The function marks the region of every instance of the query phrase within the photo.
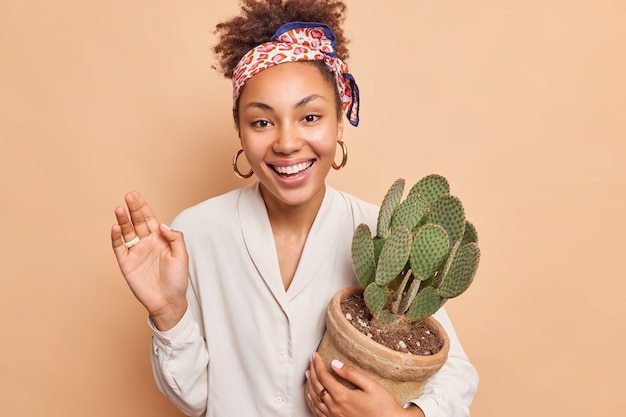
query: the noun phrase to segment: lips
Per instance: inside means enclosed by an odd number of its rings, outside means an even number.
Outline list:
[[[294,175],[303,172],[309,168],[313,165],[313,161],[305,162],[289,166],[272,166],[274,171],[281,175]]]

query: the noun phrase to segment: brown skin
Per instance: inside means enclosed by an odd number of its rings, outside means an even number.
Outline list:
[[[261,190],[272,228],[280,268],[285,289],[289,287],[296,271],[307,236],[324,197],[326,178],[333,162],[338,142],[342,137],[343,123],[338,114],[335,98],[336,85],[328,82],[318,67],[307,63],[296,62],[277,65],[260,73],[249,80],[239,102],[239,134],[246,157],[260,183]],[[302,170],[289,176],[279,175],[275,170],[288,168]]]
[[[166,225],[159,223],[144,199],[138,192],[130,192],[125,197],[126,208],[122,206],[115,208],[116,222],[111,229],[111,240],[115,255],[129,287],[144,306],[158,329],[164,331],[171,329],[179,322],[187,308],[186,294],[188,274],[188,258],[182,233],[170,230]],[[237,62],[249,49],[267,41],[280,25],[292,21],[322,21],[332,28],[337,38],[337,54],[343,61],[348,58],[347,42],[341,26],[345,18],[346,5],[340,0],[242,0],[242,14],[218,25],[216,30],[219,40],[215,48],[218,71],[229,79]],[[307,392],[317,416],[340,417],[378,417],[425,416],[420,408],[415,406],[403,409],[386,389],[351,366],[333,369],[337,374],[355,384],[359,388],[351,390],[342,385],[325,367],[319,355],[314,354],[307,375]],[[279,188],[261,187],[272,224],[285,289],[289,286],[307,235],[323,196],[323,187],[317,193],[309,194],[309,204],[297,204],[299,197],[289,193],[282,193]],[[311,145],[310,135],[294,135],[309,143],[299,150],[310,148],[306,158],[317,159],[316,163],[328,170],[327,152]],[[335,111],[338,118],[341,112],[333,79],[326,73],[321,73],[334,95]],[[236,113],[236,124],[245,150],[248,136],[241,128],[242,119]],[[317,394],[325,386],[329,393],[321,404],[317,399]],[[336,130],[334,141],[341,137],[342,122],[335,118]],[[136,235],[142,240],[129,250],[123,243],[132,240]],[[283,111],[283,121],[303,120],[287,115]],[[291,154],[279,146],[275,150],[286,157]],[[261,156],[256,162],[262,165],[264,160]]]
[[[338,417],[364,417],[370,415],[380,417],[424,417],[424,413],[419,407],[412,405],[407,408],[402,408],[391,394],[382,386],[368,377],[352,366],[345,365],[341,367],[341,363],[333,361],[333,371],[339,376],[353,383],[357,388],[353,390],[348,388],[338,381],[326,368],[320,356],[316,352],[312,358],[310,368],[306,375],[307,379],[306,383],[308,399],[314,410],[315,416]],[[318,399],[318,394],[324,387],[328,392],[320,403]]]
[[[121,205],[115,209],[116,222],[111,229],[111,238],[113,250],[121,270],[129,286],[136,297],[144,306],[158,329],[162,331],[169,330],[179,322],[187,308],[186,294],[188,275],[188,257],[182,233],[170,230],[166,225],[160,224],[142,196],[137,191],[126,193],[125,200],[129,212]],[[124,243],[132,240],[137,235],[141,241],[131,248],[125,248]]]
[[[250,81],[250,88],[242,97],[242,103],[262,103],[261,110],[253,106],[252,110],[242,112],[240,138],[252,165],[261,177],[262,189],[275,238],[281,271],[285,287],[289,287],[301,251],[324,194],[324,181],[332,163],[336,142],[341,136],[344,123],[338,118],[333,88],[319,69],[305,63],[293,63],[267,70],[264,75]],[[131,191],[125,198],[130,217],[123,206],[115,209],[117,222],[111,229],[112,245],[121,269],[132,291],[148,311],[157,328],[164,331],[172,328],[182,317],[187,308],[186,294],[188,271],[188,260],[182,233],[171,230],[158,222],[152,211],[139,193]],[[359,389],[350,390],[337,381],[325,368],[319,356],[315,355],[308,372],[307,390],[317,416],[365,417],[422,416],[421,410],[414,406],[403,409],[386,389],[349,365],[335,370],[337,374],[354,383]],[[314,164],[303,183],[296,187],[283,184],[281,179],[274,177],[270,165],[293,160],[299,162],[313,160]],[[282,95],[272,94],[278,79],[291,84]],[[324,386],[329,392],[322,404],[317,400],[317,395]],[[123,243],[132,240],[136,235],[142,240],[128,250]],[[303,106],[298,106],[303,97],[316,97]]]

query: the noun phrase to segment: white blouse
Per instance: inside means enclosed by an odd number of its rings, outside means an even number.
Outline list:
[[[188,299],[189,307],[181,321],[169,331],[160,332],[153,325],[152,362],[157,386],[185,413],[192,416],[226,417],[251,416],[311,416],[304,399],[305,371],[324,331],[324,320],[327,303],[339,289],[356,284],[351,263],[350,249],[353,232],[357,225],[366,222],[375,230],[378,207],[327,186],[323,202],[310,231],[291,285],[285,291],[281,276],[271,227],[258,183],[205,201],[182,212],[172,224],[172,228],[183,232],[190,260]],[[413,402],[423,408],[427,417],[469,415],[468,408],[476,389],[477,375],[462,349],[443,308],[435,315],[449,334],[451,345],[448,363],[428,383],[422,396]]]

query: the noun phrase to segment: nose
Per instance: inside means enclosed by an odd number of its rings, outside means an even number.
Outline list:
[[[276,130],[277,134],[272,147],[273,151],[280,154],[290,154],[296,152],[302,148],[304,142],[297,128],[297,127],[287,124],[283,124],[280,128]]]

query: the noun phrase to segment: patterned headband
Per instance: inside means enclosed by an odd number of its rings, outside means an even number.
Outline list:
[[[268,42],[260,45],[247,52],[239,61],[233,72],[233,106],[236,106],[241,90],[247,81],[258,73],[275,65],[283,63],[301,61],[323,61],[334,73],[342,103],[343,110],[352,125],[357,126],[359,122],[359,91],[353,76],[349,73],[347,65],[338,58],[335,52],[336,38],[331,29],[325,24],[313,22],[291,22],[281,26]]]

